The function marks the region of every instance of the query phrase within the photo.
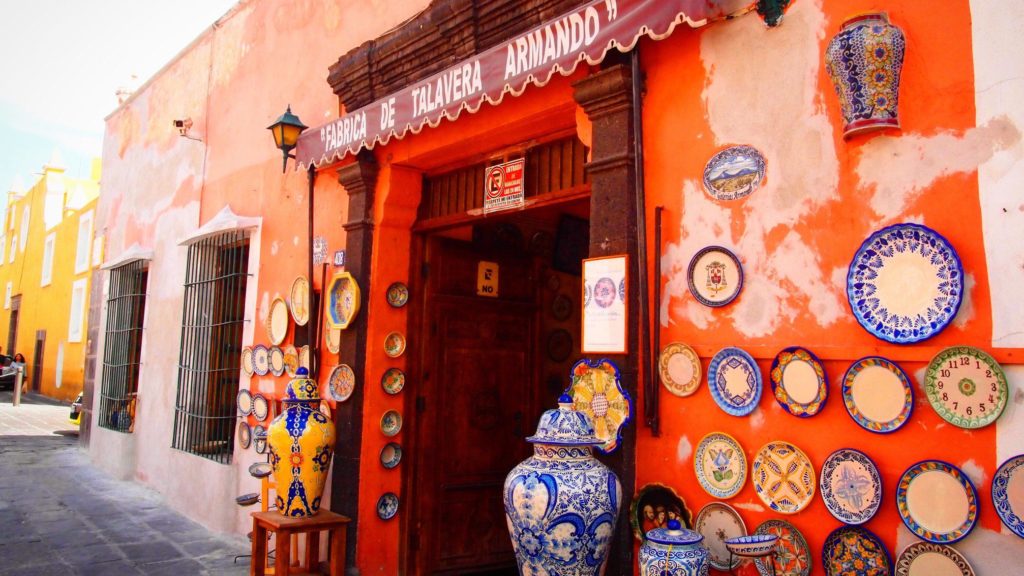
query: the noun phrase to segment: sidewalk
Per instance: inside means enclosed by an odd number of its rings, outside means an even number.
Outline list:
[[[85,453],[78,446],[77,433],[68,422],[69,407],[32,394],[23,396],[21,406],[12,407],[10,391],[0,393],[0,576],[95,575],[248,575],[249,557],[233,562],[235,556],[249,553],[249,543],[243,538],[212,533],[165,506],[159,494],[136,483],[115,480],[92,467]]]

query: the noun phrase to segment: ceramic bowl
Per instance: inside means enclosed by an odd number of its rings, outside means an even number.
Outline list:
[[[750,557],[761,557],[769,555],[774,552],[778,540],[778,536],[770,534],[755,534],[728,539],[725,542],[726,547],[736,556]]]

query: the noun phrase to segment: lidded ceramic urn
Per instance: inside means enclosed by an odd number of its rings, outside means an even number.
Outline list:
[[[656,528],[646,532],[646,539],[639,552],[639,564],[641,576],[708,576],[708,552],[702,542],[704,537],[695,531],[682,528],[679,520],[670,520],[666,528]]]
[[[905,38],[901,29],[889,23],[886,13],[870,13],[854,17],[846,21],[826,49],[826,66],[839,98],[845,123],[844,138],[848,138],[857,133],[886,128],[899,128],[898,109],[898,97],[901,71],[905,52]]]
[[[286,409],[271,421],[267,432],[271,466],[276,486],[276,502],[278,511],[285,516],[298,517],[312,516],[318,512],[335,445],[335,426],[319,409],[320,400],[317,383],[308,377],[308,370],[301,366],[286,387],[284,401]]]
[[[562,394],[557,409],[546,411],[541,417],[535,434],[526,440],[534,444],[534,455],[521,463],[508,474],[504,486],[504,502],[507,523],[521,574],[556,574],[566,576],[588,576],[600,574],[607,559],[621,503],[621,485],[613,472],[593,457],[592,448],[603,443],[595,435],[593,423],[588,415],[573,409],[572,398]]]

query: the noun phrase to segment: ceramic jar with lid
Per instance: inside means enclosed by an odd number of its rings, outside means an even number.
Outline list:
[[[639,552],[639,564],[641,576],[707,576],[709,568],[707,551],[702,542],[704,537],[695,531],[682,528],[678,520],[669,520],[667,528],[656,528],[647,532],[646,539]]]

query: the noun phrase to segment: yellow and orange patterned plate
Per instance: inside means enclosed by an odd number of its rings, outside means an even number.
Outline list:
[[[691,395],[696,392],[700,385],[702,377],[701,366],[699,358],[694,350],[685,344],[679,343],[671,343],[663,348],[659,357],[659,373],[662,383],[669,392],[677,396],[684,397]]]
[[[573,400],[575,410],[588,414],[594,423],[595,434],[603,443],[595,447],[602,453],[611,453],[616,449],[621,441],[621,430],[629,422],[631,413],[631,401],[621,384],[619,367],[609,359],[592,360],[582,359],[573,366],[571,373],[571,383],[566,392]]]
[[[816,475],[812,463],[800,449],[790,443],[782,441],[773,441],[764,445],[757,453],[751,465],[751,479],[756,492],[765,505],[775,512],[783,514],[793,514],[805,508],[813,500],[816,484]]]

